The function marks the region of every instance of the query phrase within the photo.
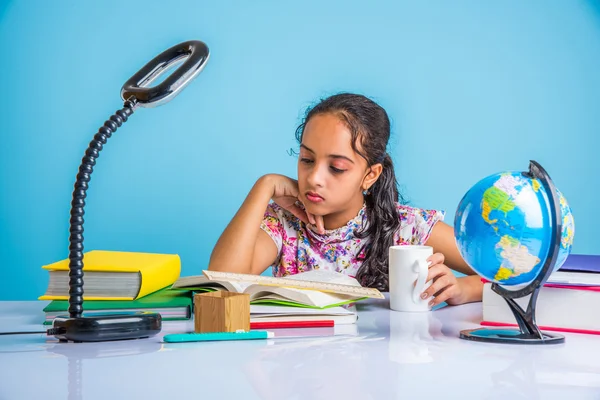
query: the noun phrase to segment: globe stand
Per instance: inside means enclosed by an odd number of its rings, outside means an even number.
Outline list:
[[[553,344],[564,343],[565,339],[563,335],[543,332],[537,326],[535,315],[536,304],[540,289],[553,271],[558,255],[562,231],[562,223],[558,197],[556,189],[551,179],[545,170],[536,161],[530,161],[529,171],[522,174],[527,177],[540,180],[548,195],[548,199],[551,219],[552,232],[547,256],[543,267],[535,279],[526,286],[517,290],[508,290],[496,283],[492,283],[492,290],[504,298],[516,319],[518,329],[505,328],[501,329],[480,328],[460,331],[460,338],[467,340],[485,342],[519,344]],[[515,300],[526,296],[531,295],[525,311]]]

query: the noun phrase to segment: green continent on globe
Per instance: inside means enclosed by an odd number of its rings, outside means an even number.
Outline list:
[[[505,215],[515,208],[515,203],[511,200],[509,195],[495,186],[492,186],[484,192],[482,204],[482,217],[487,223],[492,225],[496,223],[498,219],[490,220],[489,218],[491,211],[496,210],[502,211]],[[494,227],[495,231],[499,228]]]
[[[498,219],[490,219],[491,212],[495,210],[502,212],[507,219],[509,213],[515,209],[516,205],[514,200],[519,191],[526,183],[521,179],[511,174],[502,174],[499,178],[492,186],[485,190],[482,200],[482,216],[485,222],[491,225],[495,232],[498,233]],[[528,248],[520,243],[518,239],[507,235],[502,235],[496,245],[496,249],[502,261],[494,277],[498,281],[504,281],[529,272],[540,262],[539,258],[529,252]],[[541,185],[536,179],[532,179],[532,189],[537,192]],[[505,225],[509,225],[505,220],[501,220]]]

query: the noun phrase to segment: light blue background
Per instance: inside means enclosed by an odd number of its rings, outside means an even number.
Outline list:
[[[26,1],[4,3],[0,11],[0,88],[0,170],[2,186],[0,221],[0,299],[35,299],[46,290],[47,274],[40,266],[67,257],[69,208],[75,175],[85,148],[104,120],[123,105],[119,96],[121,85],[155,55],[177,43],[191,39],[205,40],[212,52],[206,70],[172,102],[155,109],[140,109],[109,141],[99,159],[89,189],[85,225],[85,250],[101,249],[177,253],[182,257],[182,275],[197,274],[206,266],[213,245],[258,176],[272,171],[295,176],[296,159],[287,153],[295,145],[293,133],[305,109],[321,97],[343,90],[368,94],[388,110],[393,123],[392,153],[403,193],[414,206],[444,209],[451,224],[458,201],[473,183],[489,174],[505,170],[525,170],[531,158],[545,166],[570,203],[577,223],[574,252],[600,254],[595,226],[598,207],[600,100],[600,2],[583,0],[543,1],[311,1],[103,1],[98,2]]]

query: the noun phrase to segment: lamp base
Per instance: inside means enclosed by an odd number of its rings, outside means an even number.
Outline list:
[[[78,318],[72,318],[68,316],[57,316],[53,322],[53,329],[57,332],[54,336],[58,339],[63,342],[71,341],[76,342],[95,342],[147,338],[155,335],[161,331],[162,323],[161,315],[157,313],[143,312],[119,312],[117,313],[84,313],[82,317]]]
[[[477,328],[479,329],[464,330],[460,332],[460,338],[467,340],[484,342],[518,344],[558,344],[566,342],[564,336],[559,334],[552,334],[545,332],[541,332],[541,338],[535,335],[526,334],[517,329],[499,329]]]

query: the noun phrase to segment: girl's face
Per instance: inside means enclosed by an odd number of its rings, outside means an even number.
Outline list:
[[[381,170],[379,165],[379,173],[368,168],[366,160],[354,151],[351,145],[352,135],[347,126],[336,116],[332,114],[320,114],[311,118],[306,124],[303,135],[298,162],[298,173],[299,197],[308,212],[315,215],[329,216],[337,221],[325,221],[327,229],[343,226],[346,222],[355,217],[362,206],[364,201],[362,191],[370,187],[378,177]]]

